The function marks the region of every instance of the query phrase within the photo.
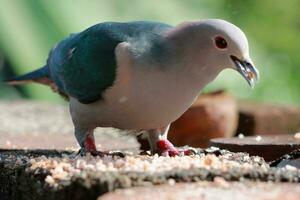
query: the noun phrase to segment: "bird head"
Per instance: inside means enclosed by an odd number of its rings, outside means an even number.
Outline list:
[[[255,67],[249,55],[249,50],[248,41],[243,31],[236,26],[226,21],[217,19],[206,19],[208,20],[203,20],[188,22],[178,25],[174,32],[170,34],[170,36],[174,35],[177,41],[185,41],[178,45],[188,51],[183,54],[193,56],[185,60],[194,60],[195,64],[193,68],[194,72],[200,74],[203,68],[207,69],[220,71],[227,68],[233,69],[237,71],[245,78],[249,85],[253,88],[255,83],[259,80],[259,72]]]

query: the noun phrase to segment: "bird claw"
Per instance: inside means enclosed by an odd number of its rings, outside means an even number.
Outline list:
[[[162,140],[159,140],[157,143],[158,151],[159,155],[164,156],[172,156],[170,157],[177,156],[186,156],[195,155],[199,152],[194,148],[190,147],[176,148],[171,142],[166,139]]]
[[[188,156],[195,155],[199,154],[198,150],[192,147],[183,147],[182,149],[181,147],[179,151],[183,153],[184,155]]]
[[[176,148],[176,150],[170,150],[164,151],[159,155],[166,156],[172,156],[170,157],[177,156],[189,156],[196,155],[198,153],[197,150],[191,147],[187,147],[189,148]]]
[[[124,158],[126,157],[126,153],[125,153],[121,151],[111,151],[107,153],[109,154],[107,155],[110,155],[114,157],[114,156]]]
[[[77,155],[84,156],[86,156],[88,153],[93,156],[98,157],[96,156],[102,157],[106,156],[119,157],[123,158],[127,155],[126,154],[120,151],[111,151],[107,152],[101,151],[87,151],[86,149],[82,148],[78,151]]]

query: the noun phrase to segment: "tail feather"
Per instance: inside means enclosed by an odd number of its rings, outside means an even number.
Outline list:
[[[47,66],[45,66],[43,67],[38,69],[34,71],[28,73],[11,79],[5,80],[6,83],[10,85],[20,85],[32,82],[37,82],[43,84],[50,85],[48,84],[52,83],[51,79],[49,77],[49,71]]]

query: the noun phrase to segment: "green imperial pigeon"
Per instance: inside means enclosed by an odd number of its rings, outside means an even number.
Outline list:
[[[259,76],[258,70],[254,67],[249,55],[248,41],[244,33],[236,26],[223,20],[214,19],[185,22],[175,26],[157,22],[141,21],[124,23],[112,22],[99,23],[79,33],[71,35],[56,45],[51,51],[45,66],[32,72],[7,81],[9,84],[16,85],[31,82],[35,82],[47,85],[69,100],[70,112],[75,128],[75,136],[81,148],[81,153],[89,152],[93,155],[103,155],[96,148],[93,136],[95,127],[112,127],[121,129],[146,131],[153,154],[174,156],[188,152],[174,147],[167,139],[168,130],[171,123],[182,115],[192,104],[203,87],[216,78],[223,69],[230,68],[239,72],[252,88]]]

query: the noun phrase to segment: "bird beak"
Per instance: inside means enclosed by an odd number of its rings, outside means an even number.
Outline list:
[[[259,79],[259,71],[255,68],[251,62],[244,60],[239,59],[236,57],[232,55],[230,56],[236,67],[236,69],[246,80],[252,89],[253,87],[254,89],[254,85]]]

